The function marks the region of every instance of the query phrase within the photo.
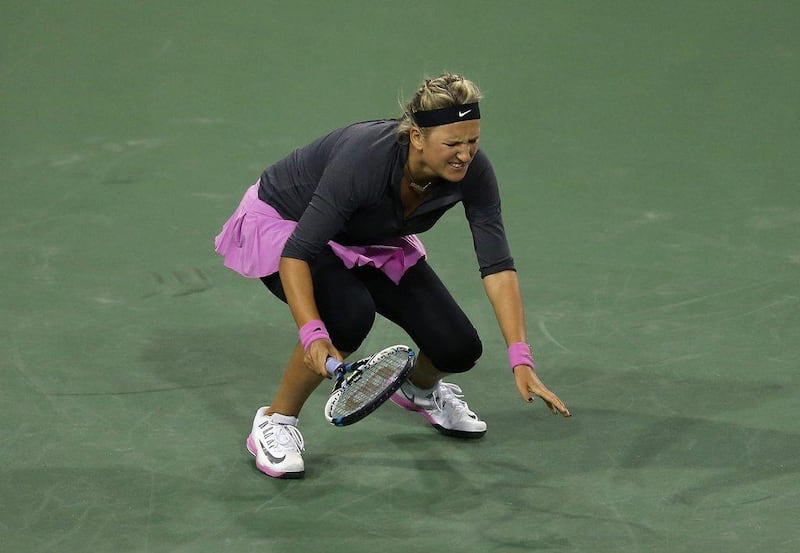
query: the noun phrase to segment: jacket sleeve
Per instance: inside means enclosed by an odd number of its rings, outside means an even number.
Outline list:
[[[514,263],[506,236],[502,218],[501,203],[496,176],[489,160],[480,150],[475,161],[479,161],[477,177],[464,184],[464,209],[472,234],[474,247],[480,272],[482,278],[492,274],[506,270],[515,270]]]

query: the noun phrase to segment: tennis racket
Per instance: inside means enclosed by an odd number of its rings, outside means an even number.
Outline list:
[[[326,368],[336,381],[324,409],[324,417],[334,426],[345,426],[357,422],[372,412],[387,400],[401,385],[416,363],[415,353],[408,347],[403,345],[395,345],[382,350],[367,358],[356,361],[350,364],[345,364],[333,358],[327,358]]]

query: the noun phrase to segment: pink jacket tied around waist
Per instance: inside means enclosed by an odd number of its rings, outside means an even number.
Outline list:
[[[223,257],[225,266],[248,278],[259,278],[278,272],[281,254],[287,241],[295,229],[297,222],[283,219],[275,209],[258,198],[258,182],[247,190],[239,205],[215,239],[215,251]],[[386,244],[362,246],[345,246],[333,241],[327,242],[333,251],[343,262],[347,268],[369,265],[380,269],[397,285],[404,273],[426,255],[424,245],[414,234],[386,240]]]

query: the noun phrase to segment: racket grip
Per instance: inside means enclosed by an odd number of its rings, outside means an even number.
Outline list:
[[[338,376],[338,374],[344,372],[344,364],[340,361],[334,358],[329,356],[326,361],[326,368],[328,372],[331,376]]]

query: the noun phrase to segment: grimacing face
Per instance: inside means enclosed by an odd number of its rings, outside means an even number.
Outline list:
[[[424,174],[428,178],[434,178],[439,177],[451,182],[460,182],[466,174],[469,165],[479,149],[480,119],[473,119],[429,128],[426,135],[419,134],[413,142],[419,151]]]

